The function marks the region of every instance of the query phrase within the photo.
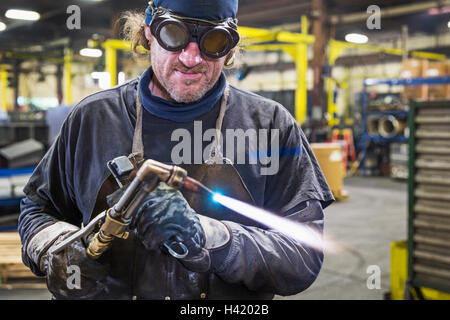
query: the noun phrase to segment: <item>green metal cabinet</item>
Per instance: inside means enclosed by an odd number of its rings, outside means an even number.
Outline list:
[[[405,298],[411,298],[414,289],[421,298],[421,287],[426,287],[448,293],[450,292],[450,101],[422,101],[424,102],[411,102],[409,116],[409,128],[410,132],[409,143],[409,193],[408,209],[409,213],[408,228],[408,278],[405,290]]]

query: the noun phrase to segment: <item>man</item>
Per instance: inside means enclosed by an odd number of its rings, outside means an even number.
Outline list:
[[[236,24],[237,0],[157,0],[149,3],[145,17],[127,16],[126,29],[135,49],[141,46],[150,50],[152,66],[139,78],[117,87],[91,95],[80,102],[67,118],[57,139],[36,169],[24,191],[27,196],[22,202],[19,229],[23,244],[23,260],[36,275],[46,275],[49,289],[56,298],[112,299],[271,299],[275,294],[290,295],[303,291],[313,283],[319,273],[323,259],[322,249],[309,246],[267,226],[242,217],[204,199],[194,199],[163,184],[150,193],[131,223],[129,239],[115,239],[110,249],[100,259],[94,260],[86,255],[86,242],[80,239],[59,253],[50,255],[49,250],[88,223],[99,211],[115,203],[124,188],[105,199],[109,174],[106,164],[111,159],[132,153],[162,162],[180,164],[210,187],[224,188],[226,193],[306,225],[321,234],[323,229],[323,209],[334,200],[315,158],[301,129],[289,113],[280,104],[228,85],[223,72],[224,65],[230,64],[239,38]],[[187,256],[174,258],[163,244],[171,243],[175,238],[189,250]],[[254,134],[247,145],[230,143],[244,133],[257,132],[256,136],[267,143],[258,144],[255,160]],[[80,283],[68,284],[74,269],[81,274]],[[276,159],[277,166],[266,171],[267,159]],[[187,145],[180,138],[185,132],[194,137]],[[195,136],[200,134],[200,148]]]

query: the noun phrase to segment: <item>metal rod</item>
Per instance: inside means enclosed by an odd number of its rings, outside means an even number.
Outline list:
[[[155,188],[141,188],[143,189],[140,189],[135,197],[126,210],[126,212],[123,218],[124,221],[129,219],[132,218],[137,211],[141,205],[143,201],[148,194],[149,192],[148,190],[150,189],[150,191],[154,189]],[[156,177],[155,181],[156,180],[153,186],[156,187],[157,183],[158,183],[158,179]]]
[[[87,225],[86,226],[70,236],[50,250],[49,251],[50,254],[55,254],[59,252],[66,247],[75,241],[91,233],[99,221],[103,220],[106,215],[106,211],[104,211],[98,215]]]
[[[131,183],[129,187],[128,187],[123,195],[119,200],[114,207],[113,212],[111,212],[112,217],[115,217],[121,213],[129,204],[132,200],[133,198],[131,195],[135,193],[138,188],[141,184],[141,181],[136,178],[131,182]]]

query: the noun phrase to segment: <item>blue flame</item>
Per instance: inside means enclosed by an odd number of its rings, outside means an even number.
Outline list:
[[[218,192],[214,192],[212,196],[212,199],[213,201],[218,203],[219,201],[219,197],[222,196],[222,193]]]

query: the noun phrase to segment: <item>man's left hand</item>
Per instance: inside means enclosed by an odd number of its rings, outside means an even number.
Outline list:
[[[179,259],[182,262],[186,262],[186,266],[189,265],[189,269],[196,269],[197,272],[205,271],[210,268],[210,259],[208,250],[204,248],[206,240],[204,231],[200,223],[198,215],[189,205],[183,196],[180,191],[174,189],[168,186],[164,183],[160,183],[157,188],[150,193],[133,220],[131,225],[136,227],[138,237],[148,250],[156,250],[161,249],[166,250],[163,246],[164,243],[170,244],[174,241],[181,242],[188,248],[188,254],[185,258]]]

